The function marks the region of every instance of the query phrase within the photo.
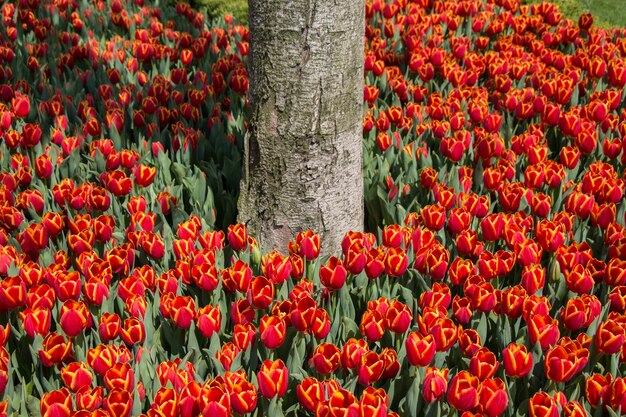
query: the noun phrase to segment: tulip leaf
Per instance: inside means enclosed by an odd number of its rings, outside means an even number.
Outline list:
[[[495,334],[496,339],[499,343],[499,350],[503,349],[511,343],[511,332],[510,319],[505,315],[498,315],[497,319],[490,318],[489,322],[490,324],[489,328],[492,330],[492,334]]]
[[[420,378],[415,378],[408,391],[406,395],[406,408],[406,415],[413,417],[417,417],[420,413],[418,408],[420,400]]]
[[[434,366],[438,368],[442,368],[446,362],[447,358],[447,356],[446,352],[436,352],[434,360]]]
[[[441,401],[433,401],[435,402],[425,404],[425,408],[424,413],[423,413],[425,417],[440,417],[441,415]]]
[[[274,396],[269,403],[267,415],[270,416],[275,416],[280,417],[284,416],[282,409],[282,401],[276,396]]]
[[[190,183],[190,188],[193,184],[193,191],[192,198],[199,202],[204,202],[206,199],[207,187],[206,178],[206,174],[199,170],[196,166],[194,173],[194,179],[193,183]]]
[[[306,339],[304,334],[298,332],[295,336],[291,345],[287,359],[286,364],[287,369],[298,369],[303,365],[305,357],[306,349]]]
[[[423,292],[427,292],[430,291],[431,287],[427,282],[425,277],[418,271],[413,269],[408,269],[409,272],[410,270],[411,275],[416,278],[416,282],[418,286],[414,295],[419,299],[419,294],[420,296]]]
[[[344,342],[354,337],[358,337],[360,333],[359,327],[355,321],[350,317],[344,315],[341,320],[343,330],[342,335]]]
[[[160,303],[160,295],[158,291],[156,291],[154,297],[153,301],[147,300],[146,315],[145,317],[149,318],[148,320],[144,320],[144,326],[146,337],[144,343],[148,346],[152,346],[155,334],[155,322],[158,322],[157,318],[160,312],[154,307]]]
[[[16,265],[14,261],[11,260],[9,266],[7,270],[7,275],[10,276],[16,276],[18,275],[20,270],[18,266]]]
[[[505,372],[503,379],[507,388],[508,392],[509,400],[507,408],[509,415],[513,415],[514,407],[514,402],[516,395],[517,389],[520,383],[520,378],[508,378]],[[522,380],[522,383],[526,384],[526,382]]]
[[[173,208],[172,211],[173,227],[175,228],[181,223],[185,221],[188,217],[188,215],[182,210],[178,208]]]
[[[586,334],[586,335],[590,337],[594,337],[596,333],[598,327],[600,323],[604,321],[608,315],[611,305],[610,303],[606,303],[603,307],[600,313],[592,322],[587,329]]]
[[[342,316],[346,317],[355,317],[356,313],[349,289],[345,285],[338,291],[340,292],[341,312]]]
[[[103,154],[102,153],[99,149],[95,149],[95,159],[96,169],[97,173],[101,173],[106,171],[106,161]],[[111,129],[115,129],[114,127]]]
[[[171,166],[171,170],[174,176],[174,180],[179,184],[184,184],[185,182],[186,177],[187,173],[187,170],[184,165],[178,162],[173,162]]]
[[[40,401],[36,397],[32,395],[28,395],[25,400],[24,402],[25,406],[25,410],[28,416],[31,417],[41,416],[40,407]]]
[[[528,416],[528,401],[522,401],[518,406],[518,407],[515,413],[515,417],[524,417]]]
[[[217,332],[216,332],[211,335],[209,346],[208,349],[208,354],[212,357],[214,357],[217,352],[221,349],[221,344],[219,336]]]
[[[192,352],[199,353],[199,343],[196,334],[196,328],[195,323],[192,319],[190,326],[187,330],[188,339],[187,343],[187,347],[188,351]]]
[[[141,414],[142,412],[142,407],[141,400],[139,395],[139,391],[138,389],[134,389],[134,394],[132,404],[132,414],[133,416],[137,416]]]
[[[621,376],[620,375],[618,371],[619,369],[620,356],[620,352],[616,352],[618,353],[612,354],[610,355],[609,364],[609,371],[613,378],[617,378]]]
[[[608,406],[607,405],[606,410],[610,417],[619,417],[623,414],[613,409],[612,407]]]
[[[344,321],[336,320],[334,318],[342,317],[341,310],[341,303],[337,302],[334,306],[334,311],[329,311],[333,307],[332,303],[328,312],[331,322],[331,327],[330,331],[329,336],[332,340],[336,340],[340,329]],[[339,294],[334,293],[330,295],[335,299]]]
[[[487,340],[487,317],[486,313],[481,313],[477,323],[475,327],[480,337],[480,340],[485,341]]]

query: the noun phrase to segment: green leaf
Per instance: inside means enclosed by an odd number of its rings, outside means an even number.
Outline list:
[[[408,391],[406,396],[407,400],[406,404],[407,406],[407,415],[411,417],[416,417],[421,414],[419,414],[419,410],[418,408],[420,400],[420,378],[416,377],[410,387]]]
[[[607,410],[610,417],[620,417],[621,413],[619,413],[611,407],[607,406],[606,410]]]
[[[586,333],[588,337],[593,337],[595,334],[600,323],[605,320],[608,315],[608,314],[610,307],[610,303],[606,303],[603,307],[600,314],[593,321],[588,328]]]
[[[480,336],[480,340],[485,341],[486,341],[487,337],[487,316],[485,313],[481,313],[479,318],[478,323],[476,326],[476,330]]]
[[[206,175],[196,167],[194,174],[193,191],[192,198],[199,202],[203,202],[206,198],[207,186],[206,179]]]
[[[294,338],[293,343],[290,349],[287,359],[286,363],[287,369],[297,369],[302,367],[305,358],[306,348],[306,339],[304,334],[298,332]]]
[[[199,343],[196,334],[196,328],[195,323],[196,322],[192,321],[189,329],[187,330],[188,334],[188,340],[187,347],[188,351],[192,352],[199,353]]]
[[[211,336],[211,337],[208,349],[208,354],[213,357],[214,357],[217,352],[221,349],[221,344],[219,336],[217,332]]]
[[[267,416],[273,416],[280,417],[284,416],[282,409],[282,401],[276,396],[274,397],[273,397],[269,404]]]
[[[40,409],[40,400],[37,398],[31,395],[29,395],[25,401],[26,405],[26,410],[29,416],[35,417],[36,416],[41,416]]]
[[[341,312],[343,316],[351,317],[355,317],[356,314],[353,302],[350,293],[349,289],[344,285],[340,290],[340,294]]]
[[[137,416],[141,414],[142,412],[142,406],[139,394],[139,392],[136,388],[134,391],[133,405],[132,410],[132,414],[133,416]]]
[[[180,184],[184,183],[184,181],[186,177],[187,170],[184,165],[178,162],[174,162],[171,167],[171,170],[174,176],[175,181]]]
[[[359,327],[355,321],[351,317],[343,316],[341,321],[343,330],[342,333],[343,340],[346,341],[353,337],[357,337],[360,333]]]
[[[425,407],[424,413],[425,417],[440,417],[441,415],[441,401],[436,401],[432,403],[428,403]]]

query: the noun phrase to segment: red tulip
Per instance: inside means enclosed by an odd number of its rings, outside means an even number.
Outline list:
[[[296,237],[296,241],[295,242],[298,246],[298,251],[301,256],[307,260],[311,260],[315,259],[319,256],[320,250],[320,236],[312,231],[308,230],[304,232],[300,232]]]
[[[331,343],[322,343],[316,347],[310,360],[310,364],[312,364],[317,372],[321,374],[328,374],[335,371],[340,363],[341,351],[337,346]]]
[[[260,321],[259,330],[261,342],[269,349],[275,349],[284,343],[286,332],[286,324],[283,318],[273,315],[271,316],[263,316]]]
[[[85,303],[83,302],[77,302],[71,299],[65,302],[62,306],[59,315],[60,313],[59,323],[64,332],[70,337],[74,337],[81,333],[82,331],[91,327],[92,325],[92,319]]]
[[[257,276],[251,280],[247,293],[248,302],[257,309],[264,310],[268,308],[274,300],[274,283],[264,276]]]
[[[344,286],[347,276],[347,271],[341,260],[334,256],[333,256],[323,265],[320,268],[319,274],[322,285],[331,290],[337,290]]]
[[[438,369],[434,367],[428,367],[426,370],[426,374],[422,386],[422,395],[427,402],[431,403],[441,398],[446,394],[448,387],[448,374],[449,370],[446,368],[442,369]]]
[[[318,339],[324,339],[329,333],[331,329],[331,325],[330,318],[327,311],[322,308],[317,308],[314,315],[313,320],[311,324],[310,329],[313,335]]]
[[[99,376],[104,377],[105,373],[116,363],[118,359],[115,347],[111,345],[103,345],[101,344],[87,351],[87,363]]]
[[[281,397],[285,395],[288,387],[288,370],[282,360],[279,359],[274,361],[267,360],[263,362],[257,376],[260,394],[266,398],[272,398],[275,396]]]
[[[118,417],[128,417],[131,415],[133,402],[133,397],[129,391],[124,390],[117,388],[113,388],[109,393],[109,394],[104,400],[104,409],[110,413],[110,415]]]
[[[359,417],[384,417],[389,415],[388,413],[389,399],[384,389],[376,389],[372,387],[366,387],[361,396],[359,403]]]
[[[257,330],[254,325],[250,323],[244,324],[234,324],[232,339],[234,344],[242,351],[247,350],[251,345],[256,336],[256,332]]]
[[[211,417],[215,416],[220,417],[227,417],[231,416],[231,407],[230,396],[226,386],[218,381],[214,380],[209,380],[202,388],[202,393],[200,397],[200,408],[203,417]]]
[[[42,343],[42,348],[38,352],[39,358],[44,366],[49,367],[62,362],[69,356],[72,349],[72,344],[71,340],[67,340],[61,335],[54,333],[49,333],[44,339]]]
[[[37,335],[45,336],[50,332],[52,314],[50,309],[38,307],[33,309],[27,308],[19,313],[23,326],[25,332],[29,337],[33,338]]]
[[[546,376],[550,379],[556,382],[567,382],[584,368],[588,361],[589,351],[585,348],[576,340],[573,341],[568,338],[564,338],[559,341],[558,345],[549,350],[545,356],[545,366]]]
[[[316,378],[312,377],[304,378],[301,383],[296,386],[296,394],[300,405],[306,409],[313,412],[317,410],[318,406],[325,398],[325,391],[323,383],[319,382]]]
[[[623,325],[610,318],[600,323],[595,334],[595,344],[599,352],[611,355],[621,351],[626,342],[626,330]]]
[[[26,117],[30,112],[31,104],[29,95],[18,92],[14,96],[11,101],[11,110],[14,116],[21,119]]]
[[[366,386],[374,383],[379,380],[382,375],[384,368],[384,362],[380,356],[374,351],[366,351],[361,355],[357,371],[358,373],[358,381],[361,385]]]
[[[423,337],[419,332],[412,332],[408,334],[405,344],[406,348],[407,359],[411,365],[421,367],[426,366],[431,363],[434,358],[436,351],[436,344],[433,336],[429,334]]]
[[[502,351],[502,361],[506,374],[510,377],[521,378],[529,374],[533,367],[533,359],[532,355],[524,345],[518,344],[512,342]]]
[[[484,381],[493,377],[499,366],[499,363],[496,358],[495,354],[486,348],[481,348],[475,352],[470,361],[469,366],[469,372],[473,375],[479,378],[480,381]]]
[[[61,369],[61,377],[66,387],[73,392],[77,392],[86,387],[90,387],[92,382],[93,376],[90,370],[88,369],[86,364],[82,362],[73,362]]]
[[[122,326],[122,322],[120,316],[114,313],[104,312],[100,317],[100,322],[98,326],[98,332],[102,340],[106,342],[116,339],[120,335]]]
[[[221,317],[221,311],[219,307],[215,306],[208,305],[197,310],[196,321],[196,326],[200,331],[205,338],[211,338],[214,333],[220,331],[222,322]]]
[[[385,330],[385,323],[384,316],[378,311],[366,310],[363,314],[361,318],[360,330],[362,335],[366,337],[370,341],[374,342],[380,340],[384,334]]]
[[[146,333],[144,325],[142,321],[135,317],[131,317],[124,320],[123,327],[121,331],[122,340],[128,345],[142,344],[146,337]]]
[[[528,325],[528,332],[530,341],[533,345],[536,343],[540,343],[542,349],[545,349],[554,344],[559,337],[558,322],[547,315],[534,315],[527,321]]]
[[[102,406],[103,400],[103,387],[99,386],[93,389],[89,386],[85,386],[76,392],[76,405],[78,409],[83,410],[94,411]]]
[[[276,251],[271,251],[263,260],[263,273],[275,284],[282,284],[289,278],[292,268],[291,259],[288,257],[284,257]]]
[[[56,390],[44,393],[41,398],[40,403],[40,412],[43,417],[57,417],[62,416],[69,417],[72,413],[72,400],[70,392],[65,388],[61,388],[60,390]]]
[[[135,376],[131,366],[127,363],[118,363],[105,372],[104,379],[105,386],[110,390],[115,388],[119,388],[128,391],[132,390],[135,385]]]
[[[406,270],[408,266],[408,259],[407,255],[403,249],[399,248],[389,248],[386,253],[384,262],[385,266],[385,271],[389,276],[399,277],[403,275]]]
[[[238,414],[245,414],[251,412],[256,408],[257,400],[257,392],[254,385],[238,374],[233,374],[227,373],[226,378],[229,394],[230,392],[230,402],[233,411]]]
[[[196,314],[194,298],[183,296],[177,296],[172,301],[170,305],[170,317],[177,327],[185,329],[189,328]]]
[[[609,372],[605,375],[595,373],[585,379],[585,395],[590,405],[595,408],[599,405],[601,400],[605,397],[613,378]]]
[[[331,391],[327,404],[329,415],[330,417],[351,416],[357,416],[359,411],[359,404],[354,395],[349,391],[339,387],[337,390]]]
[[[385,315],[385,327],[396,333],[404,333],[408,329],[412,322],[413,316],[411,309],[406,305],[394,299],[391,303]]]
[[[489,417],[495,417],[499,416],[504,412],[508,405],[509,399],[507,392],[506,385],[499,377],[494,379],[488,379],[482,382],[480,385],[478,393],[479,397],[479,407],[483,413],[484,413]]]
[[[548,393],[544,391],[545,392],[539,392],[533,395],[528,401],[528,412],[531,417],[559,417],[559,410],[556,401]]]
[[[350,338],[344,345],[341,354],[341,364],[342,368],[347,369],[353,369],[357,367],[360,362],[360,359],[363,354],[368,351],[368,347],[366,339],[360,339]]]
[[[475,408],[479,403],[478,389],[479,387],[479,380],[466,371],[461,371],[452,378],[448,387],[447,396],[448,403],[457,410],[462,411],[469,411]]]

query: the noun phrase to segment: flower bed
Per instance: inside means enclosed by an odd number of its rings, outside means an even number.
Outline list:
[[[0,414],[56,416],[215,416],[238,414],[342,416],[430,415],[543,416],[620,415],[626,408],[626,311],[625,148],[626,31],[596,29],[589,14],[572,23],[550,3],[520,7],[516,1],[367,1],[364,136],[367,226],[371,233],[349,232],[333,258],[319,258],[320,237],[311,231],[301,232],[289,247],[262,253],[244,226],[234,224],[246,106],[248,30],[227,16],[211,28],[203,15],[184,3],[158,8],[142,2],[26,1],[2,4],[0,60],[0,387]]]

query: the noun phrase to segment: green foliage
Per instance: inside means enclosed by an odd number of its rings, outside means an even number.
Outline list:
[[[623,27],[626,26],[626,5],[623,1],[607,0],[589,0],[584,2],[593,15],[599,18],[602,22],[606,22],[611,26],[619,26]]]
[[[577,21],[580,15],[586,13],[591,13],[594,17],[594,25],[607,28],[615,26],[626,26],[626,8],[620,7],[616,7],[615,0],[556,0],[552,2],[557,4],[565,17]],[[528,0],[523,3],[531,4],[541,3],[541,0]]]
[[[210,18],[214,18],[222,16],[227,13],[232,14],[239,22],[246,22],[248,19],[248,4],[247,0],[192,0],[192,5],[197,8],[202,9],[206,9],[207,14]]]

